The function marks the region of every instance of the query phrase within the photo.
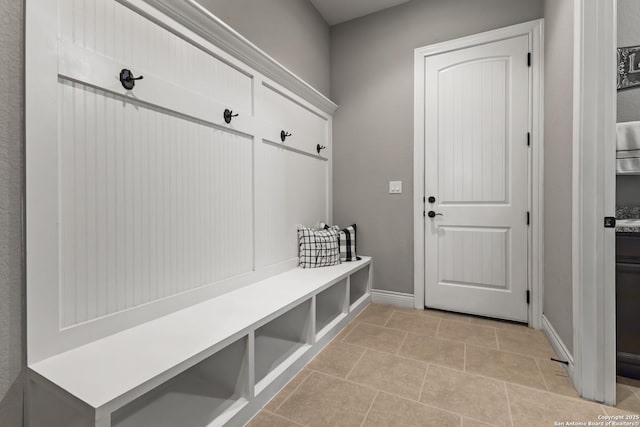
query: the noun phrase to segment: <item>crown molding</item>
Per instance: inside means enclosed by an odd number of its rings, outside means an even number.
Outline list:
[[[148,4],[155,8],[210,42],[217,46],[263,75],[284,87],[329,115],[333,115],[338,108],[336,104],[258,47],[194,0],[143,0]]]

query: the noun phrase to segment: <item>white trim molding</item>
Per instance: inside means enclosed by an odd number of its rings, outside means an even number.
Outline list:
[[[414,308],[414,296],[411,294],[402,293],[390,291],[371,289],[371,298],[373,303],[379,304],[383,304],[406,308]]]
[[[208,41],[221,48],[226,52],[270,79],[280,84],[307,101],[327,114],[333,115],[339,107],[329,99],[236,31],[201,5],[195,0],[142,0],[196,33]],[[127,6],[144,13],[134,2],[127,0],[116,0]],[[154,16],[148,16],[151,20]]]
[[[531,101],[531,110],[529,120],[531,134],[530,181],[530,199],[531,225],[529,229],[529,288],[531,295],[528,317],[530,326],[541,329],[541,323],[543,294],[543,211],[543,178],[544,174],[543,155],[543,122],[544,100],[543,69],[544,71],[543,37],[544,19],[540,19],[415,49],[414,58],[414,215],[414,308],[424,308],[425,302],[424,275],[425,277],[424,200],[425,195],[424,122],[425,105],[424,90],[425,57],[523,35],[529,36],[529,46],[532,57],[529,92]]]
[[[615,216],[616,84],[616,2],[608,0],[575,0],[574,39],[573,197],[572,240],[573,315],[574,331],[575,385],[581,397],[609,404],[615,404],[616,333],[615,324],[615,229],[602,227],[604,216]]]
[[[549,341],[552,347],[560,359],[567,362],[566,369],[568,375],[573,384],[574,381],[574,359],[559,335],[550,323],[544,314],[541,317],[542,329]]]

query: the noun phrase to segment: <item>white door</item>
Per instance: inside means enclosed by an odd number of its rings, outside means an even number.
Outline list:
[[[425,59],[425,212],[425,306],[434,308],[520,321],[527,321],[528,257],[529,156],[528,137],[529,97],[528,36],[523,35],[499,41],[430,56]]]

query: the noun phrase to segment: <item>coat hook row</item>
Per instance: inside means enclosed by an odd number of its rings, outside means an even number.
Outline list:
[[[128,90],[132,90],[135,86],[135,80],[141,80],[145,77],[141,76],[135,78],[132,72],[128,69],[121,69],[119,77],[120,81],[123,87]]]

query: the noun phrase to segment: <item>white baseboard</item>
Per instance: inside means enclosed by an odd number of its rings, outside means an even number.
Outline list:
[[[371,289],[371,298],[373,303],[391,305],[406,308],[414,308],[414,295],[390,291]]]
[[[542,329],[550,342],[559,359],[568,361],[570,363],[565,366],[568,375],[572,383],[575,387],[574,376],[574,362],[573,357],[547,318],[543,315],[541,316],[542,324]]]

